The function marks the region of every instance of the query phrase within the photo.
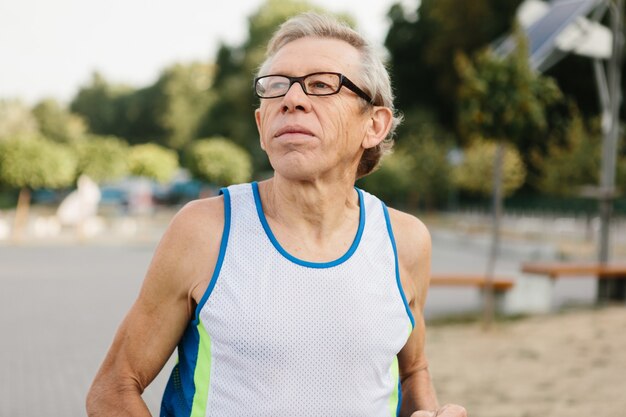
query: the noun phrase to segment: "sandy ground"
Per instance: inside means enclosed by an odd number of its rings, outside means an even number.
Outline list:
[[[441,404],[452,402],[464,405],[473,417],[519,417],[626,416],[626,306],[611,306],[595,309],[575,310],[497,323],[490,331],[485,331],[480,323],[435,325],[427,328],[427,352],[435,385]]]

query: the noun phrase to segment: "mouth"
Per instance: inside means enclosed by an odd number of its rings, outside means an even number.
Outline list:
[[[285,126],[277,131],[274,137],[278,138],[282,136],[290,136],[294,135],[303,136],[314,136],[313,132],[303,127],[299,126]]]

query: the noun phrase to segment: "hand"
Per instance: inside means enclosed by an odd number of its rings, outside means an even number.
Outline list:
[[[464,407],[454,404],[447,404],[442,407],[438,409],[433,411],[425,410],[421,410],[416,412],[411,415],[411,417],[467,417],[467,412]]]

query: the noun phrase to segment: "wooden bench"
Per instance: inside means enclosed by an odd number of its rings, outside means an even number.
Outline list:
[[[521,269],[524,273],[547,276],[553,283],[557,279],[561,278],[594,277],[605,282],[599,286],[599,294],[598,298],[601,300],[624,300],[626,297],[626,264],[612,264],[563,262],[531,262],[522,264]],[[607,282],[610,280],[615,280],[612,282]]]
[[[555,262],[535,262],[531,263],[526,263],[522,264],[522,272],[547,276],[553,280],[562,277],[570,277],[593,276],[599,279],[626,279],[626,264],[619,265],[615,264],[583,263]]]
[[[465,287],[476,288],[480,290],[480,294],[483,307],[486,302],[488,282],[484,275],[474,274],[452,273],[446,274],[431,274],[430,287]],[[504,311],[506,302],[505,297],[506,293],[513,288],[515,283],[513,280],[500,277],[493,277],[492,284],[494,299],[494,307],[496,311]]]
[[[484,289],[488,286],[486,277],[482,275],[450,274],[432,274],[430,284],[432,286],[465,286],[476,287],[480,289]],[[492,285],[495,292],[505,292],[511,289],[515,285],[513,280],[497,277],[493,278]]]

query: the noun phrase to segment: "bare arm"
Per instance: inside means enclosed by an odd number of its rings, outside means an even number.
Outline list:
[[[176,215],[158,246],[143,283],[139,296],[118,329],[112,344],[94,380],[87,397],[87,411],[89,416],[150,416],[149,410],[140,395],[158,374],[176,347],[193,313],[194,301],[207,285],[215,264],[223,227],[223,198],[217,198],[190,203]]]
[[[415,327],[405,346],[400,352],[398,356],[402,389],[402,399],[401,416],[410,416],[412,412],[422,409],[433,410],[438,408],[438,402],[431,380],[424,348],[425,344],[425,325],[423,315],[423,309],[426,299],[430,277],[431,239],[428,231],[421,221],[414,217],[390,208],[390,215],[398,252],[401,282],[415,321]]]
[[[432,382],[425,351],[425,334],[426,330],[423,312],[430,281],[431,259],[431,238],[426,226],[417,218],[390,208],[390,217],[396,241],[399,261],[401,282],[415,321],[415,327],[406,344],[398,355],[402,392],[402,402],[400,415],[404,417],[428,417],[433,416],[466,417],[465,408],[455,405],[447,405],[440,408]]]

